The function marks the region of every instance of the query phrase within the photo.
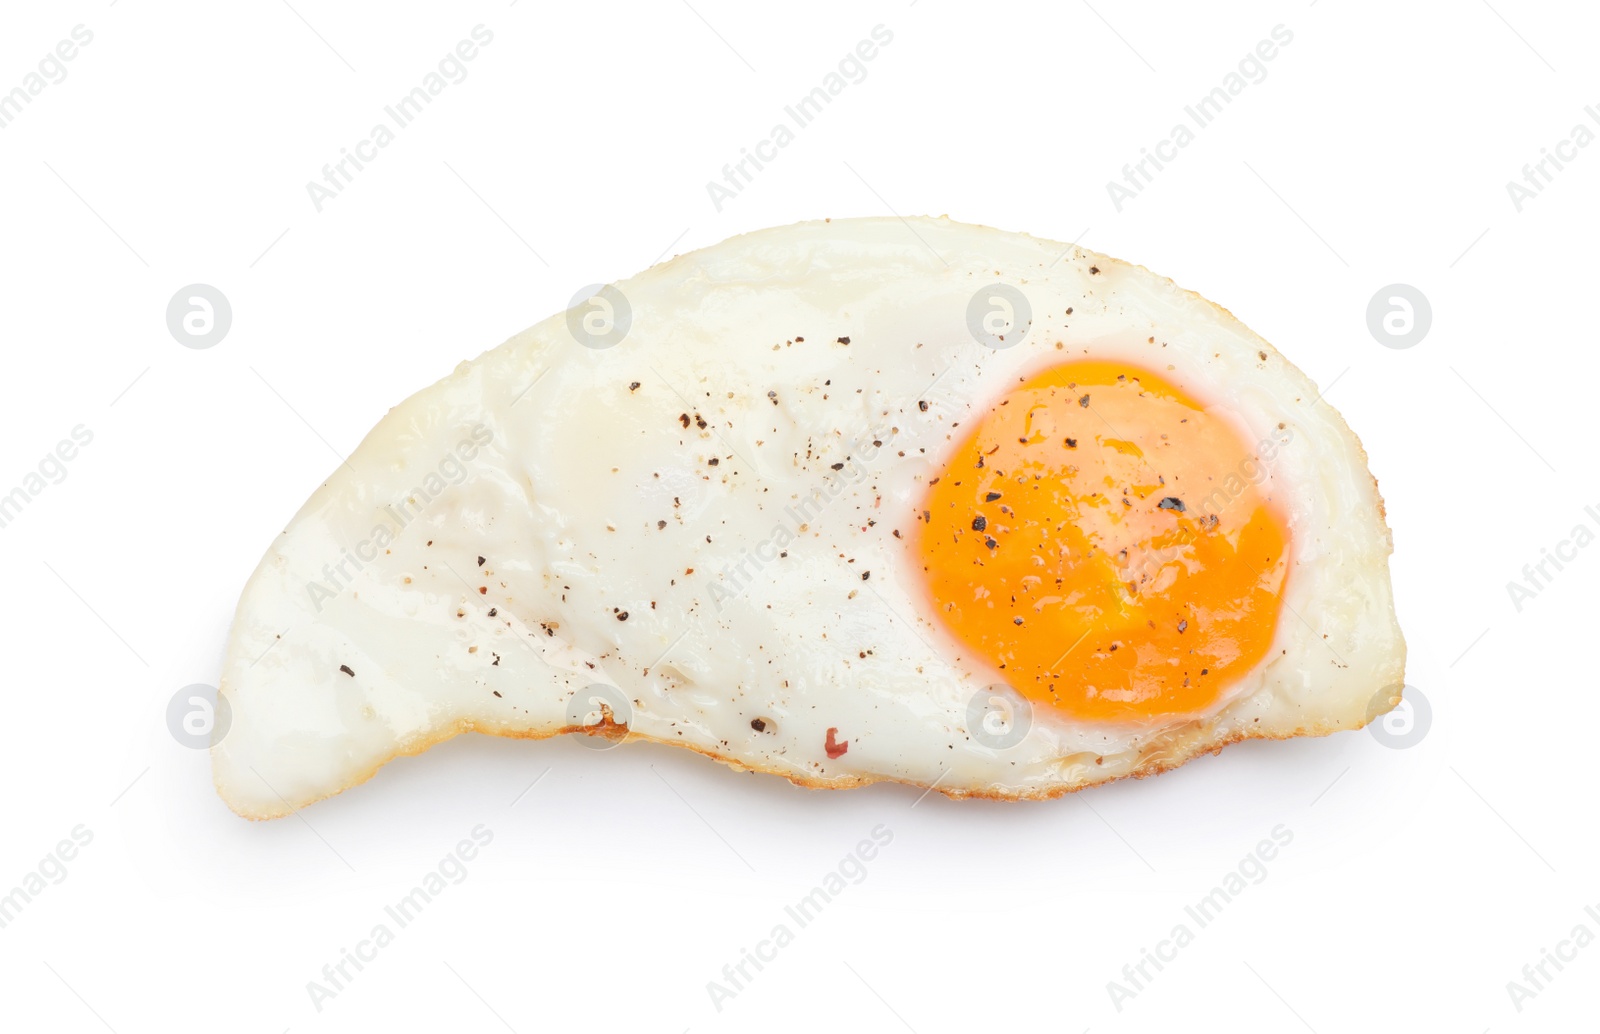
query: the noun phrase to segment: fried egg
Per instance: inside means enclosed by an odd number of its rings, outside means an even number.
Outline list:
[[[243,590],[218,689],[230,718],[212,746],[215,782],[227,805],[248,818],[272,818],[365,781],[387,762],[466,731],[533,739],[578,732],[603,745],[654,740],[817,789],[896,781],[958,797],[1042,799],[1117,778],[1154,774],[1246,738],[1284,738],[1358,728],[1400,702],[1406,649],[1393,610],[1384,507],[1358,439],[1305,375],[1227,312],[1145,270],[1074,246],[941,219],[863,219],[811,222],[741,236],[600,289],[394,407],[288,523]]]

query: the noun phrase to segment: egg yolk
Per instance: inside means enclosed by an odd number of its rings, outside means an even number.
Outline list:
[[[1010,390],[961,443],[925,496],[914,546],[932,608],[948,632],[999,670],[1007,684],[1027,698],[1084,721],[1139,721],[1206,712],[1266,655],[1274,638],[1286,573],[1287,529],[1262,488],[1264,467],[1231,425],[1154,372],[1120,363],[1086,360],[1058,365]]]

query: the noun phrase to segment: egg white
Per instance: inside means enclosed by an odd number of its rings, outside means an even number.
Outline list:
[[[666,262],[615,286],[606,305],[632,317],[618,344],[586,348],[566,313],[549,318],[393,408],[296,515],[262,560],[239,604],[220,684],[232,721],[213,750],[216,785],[229,806],[251,818],[274,817],[363,781],[384,763],[465,730],[540,738],[606,721],[604,731],[685,746],[729,763],[825,788],[896,779],[957,796],[1046,797],[1118,777],[1156,772],[1243,738],[1321,734],[1360,726],[1399,702],[1405,647],[1393,613],[1383,506],[1357,438],[1304,375],[1228,313],[1147,270],[1068,245],[940,219],[819,221],[754,233]],[[1017,743],[973,734],[973,700],[1004,679],[931,622],[908,543],[919,501],[957,440],[1009,386],[1050,364],[1087,356],[1150,367],[1234,423],[1248,448],[1222,471],[1256,479],[1287,519],[1293,537],[1281,617],[1272,651],[1211,714],[1162,725],[1076,723],[1042,706],[1014,716]],[[998,284],[1017,288],[1031,307],[1031,324],[996,350],[969,331],[969,302]]]

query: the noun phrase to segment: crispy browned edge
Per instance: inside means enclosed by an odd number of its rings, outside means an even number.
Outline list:
[[[1216,742],[1197,741],[1188,746],[1169,751],[1166,739],[1147,751],[1147,760],[1127,773],[1045,788],[1026,788],[1013,791],[945,787],[886,776],[847,776],[816,778],[756,766],[696,745],[630,732],[625,724],[616,724],[608,715],[596,726],[565,726],[550,730],[518,730],[483,728],[466,719],[435,735],[411,743],[376,764],[357,779],[338,789],[303,803],[300,808],[337,795],[368,781],[390,761],[421,753],[462,733],[475,732],[515,739],[542,740],[565,734],[586,734],[623,742],[650,742],[686,748],[738,771],[777,775],[798,787],[816,790],[860,788],[882,782],[895,783],[937,792],[952,800],[974,799],[1009,802],[1055,799],[1080,790],[1131,778],[1141,779],[1166,772],[1202,756],[1219,754],[1225,747],[1251,739],[1287,740],[1304,736],[1323,736],[1362,727],[1383,712],[1376,712],[1358,725],[1303,726],[1287,733],[1270,733],[1247,728]],[[255,821],[284,817],[299,809],[293,806],[284,811],[254,814],[239,810],[219,786],[219,794],[236,814]],[[1395,688],[1386,711],[1400,704],[1400,688]]]
[[[1129,772],[1114,776],[1042,788],[1029,788],[1013,791],[949,788],[886,776],[814,778],[752,765],[700,746],[631,732],[625,724],[616,724],[608,713],[597,726],[566,726],[547,731],[480,728],[468,719],[457,722],[454,727],[402,747],[344,787],[305,802],[298,807],[308,806],[370,781],[383,766],[399,758],[417,755],[462,733],[475,732],[507,738],[539,740],[566,734],[585,734],[625,742],[651,742],[689,749],[738,771],[777,775],[798,787],[815,790],[860,788],[878,783],[895,783],[937,792],[949,799],[1011,802],[1056,799],[1068,794],[1130,778],[1141,779],[1167,772],[1199,757],[1219,754],[1227,746],[1253,739],[1285,740],[1309,736],[1320,737],[1360,728],[1400,704],[1404,680],[1404,662],[1402,658],[1401,686],[1393,687],[1388,708],[1369,713],[1361,724],[1300,727],[1287,733],[1270,733],[1247,728],[1215,742],[1198,741],[1170,752],[1164,748],[1171,742],[1164,737],[1146,751],[1146,760]],[[1289,361],[1226,308],[1138,264],[1093,252],[1107,262],[1135,268],[1224,315],[1279,358]],[[1389,533],[1386,508],[1377,478],[1370,473],[1370,458],[1358,435],[1345,424],[1372,479],[1379,520]],[[294,806],[283,812],[251,814],[239,810],[216,783],[219,795],[237,815],[255,821],[284,817],[299,809]],[[1169,731],[1180,735],[1185,726]]]

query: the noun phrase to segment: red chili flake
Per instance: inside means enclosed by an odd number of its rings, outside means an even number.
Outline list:
[[[836,741],[837,728],[831,727],[827,731],[825,746],[826,755],[830,759],[836,759],[848,752],[849,741]]]

